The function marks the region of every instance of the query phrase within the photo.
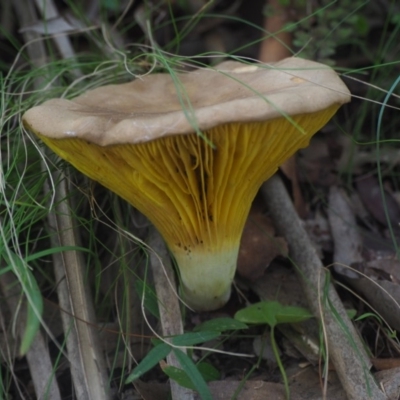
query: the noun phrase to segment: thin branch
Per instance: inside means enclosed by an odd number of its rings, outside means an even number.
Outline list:
[[[183,327],[182,316],[180,310],[179,300],[177,296],[174,273],[171,263],[170,258],[163,239],[153,226],[150,231],[149,246],[154,250],[150,254],[150,262],[154,280],[159,306],[162,331],[163,336],[168,336],[179,335],[183,333]],[[178,385],[174,380],[170,381],[172,396],[172,400],[194,400],[194,395],[193,391]],[[176,358],[173,351],[167,357],[167,363],[171,366],[181,368],[180,364]]]
[[[262,191],[272,218],[279,232],[286,237],[289,244],[289,249],[291,258],[298,270],[309,305],[312,311],[325,327],[327,344],[329,354],[344,389],[349,399],[354,400],[364,400],[368,399],[381,400],[387,398],[379,388],[369,370],[371,364],[356,330],[349,319],[341,301],[333,285],[330,282],[325,290],[325,284],[329,279],[322,264],[295,211],[290,198],[280,178],[276,175],[263,185]],[[320,286],[324,287],[322,294],[316,289]]]

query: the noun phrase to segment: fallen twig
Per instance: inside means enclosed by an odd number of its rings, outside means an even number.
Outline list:
[[[39,331],[36,335],[26,355],[27,361],[31,375],[36,395],[38,399],[43,399],[48,398],[54,400],[61,400],[60,390],[54,375],[54,369],[44,335]],[[21,286],[17,281],[17,279],[13,273],[9,272],[2,274],[0,278],[0,286],[7,304],[12,316],[17,319],[15,324],[17,328],[17,335],[21,338],[26,328],[26,315],[25,298],[22,302],[23,307],[21,307]],[[8,321],[10,324],[15,322]]]
[[[61,314],[64,330],[66,334],[66,344],[70,363],[76,398],[81,399],[106,400],[110,398],[110,393],[106,366],[99,340],[99,333],[96,327],[96,319],[92,300],[87,283],[84,278],[84,262],[82,254],[78,251],[67,251],[53,255],[54,270],[57,283],[57,292],[60,306],[62,310]],[[49,229],[55,233],[50,237],[53,247],[78,246],[76,231],[68,200],[67,182],[62,172],[53,172],[53,177],[58,183],[56,193],[56,205],[48,216]]]
[[[344,389],[349,399],[360,400],[371,399],[378,400],[386,398],[377,385],[369,371],[371,364],[362,344],[357,332],[348,317],[340,299],[331,283],[322,294],[318,289],[326,284],[327,275],[317,254],[300,222],[287,192],[280,178],[276,175],[263,185],[262,192],[264,196],[272,218],[280,234],[284,235],[289,244],[290,257],[298,269],[305,294],[310,308],[316,317],[320,319],[325,331],[328,351]]]
[[[150,259],[151,269],[153,274],[159,307],[162,332],[164,337],[183,334],[183,326],[179,300],[177,296],[174,274],[169,255],[164,242],[162,238],[156,229],[152,226],[148,244],[154,251],[151,252]],[[170,381],[172,396],[172,400],[194,400],[194,394],[192,390],[183,387],[179,385],[174,380]],[[167,357],[167,364],[181,369],[180,364],[176,358],[174,353],[172,351]]]

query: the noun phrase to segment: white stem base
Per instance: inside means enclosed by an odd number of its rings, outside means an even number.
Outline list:
[[[181,294],[186,304],[197,311],[209,311],[217,309],[221,307],[229,300],[231,292],[231,286],[236,269],[239,246],[233,246],[233,248],[227,249],[223,249],[216,253],[214,248],[209,250],[203,248],[199,251],[193,250],[189,252],[178,249],[173,252],[179,268],[181,281]]]

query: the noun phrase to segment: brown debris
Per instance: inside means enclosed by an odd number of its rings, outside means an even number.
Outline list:
[[[278,256],[286,257],[288,252],[287,242],[283,238],[275,236],[275,230],[269,217],[259,212],[251,212],[244,229],[241,242],[239,253],[237,270],[240,275],[245,278],[252,281],[257,279],[264,274],[265,270],[274,258]]]

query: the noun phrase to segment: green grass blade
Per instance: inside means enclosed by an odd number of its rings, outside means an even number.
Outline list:
[[[201,332],[196,332],[188,333],[177,336],[172,339],[172,343],[177,346],[191,346],[206,342],[214,339],[220,336],[222,332],[212,331],[203,331]]]
[[[25,258],[25,262],[29,263],[38,259],[58,253],[64,252],[67,251],[77,251],[86,252],[91,253],[89,252],[91,251],[86,248],[77,246],[62,246],[64,247],[59,247],[51,248],[41,251],[35,253],[26,257]]]
[[[181,366],[188,376],[194,385],[195,389],[199,394],[202,400],[213,400],[213,398],[206,382],[194,363],[185,353],[178,349],[173,350]]]
[[[164,343],[162,343],[152,349],[140,363],[136,366],[132,372],[128,377],[125,382],[125,384],[131,383],[145,373],[150,370],[169,354],[171,350],[170,346]]]
[[[168,366],[163,368],[163,372],[171,379],[175,381],[181,386],[192,390],[196,390],[196,387],[188,375],[185,371],[179,368],[172,366]],[[201,374],[203,378],[206,382],[217,380],[220,378],[220,374],[218,370],[210,364],[205,362],[201,362],[203,363],[196,364],[196,367]]]
[[[144,298],[144,305],[145,309],[151,313],[155,317],[159,320],[160,318],[157,296],[154,289],[150,286],[144,282],[139,279],[135,281],[135,289],[140,299]]]
[[[223,317],[205,321],[204,323],[200,324],[194,328],[194,332],[207,331],[219,331],[219,332],[235,330],[248,329],[248,326],[244,323],[235,319],[227,317]]]
[[[22,337],[19,351],[20,355],[24,355],[29,349],[39,329],[41,321],[40,319],[43,309],[43,304],[41,292],[33,275],[27,265],[13,252],[9,251],[4,254],[3,256],[13,268],[28,299],[26,303],[27,307],[27,317],[25,329]]]

